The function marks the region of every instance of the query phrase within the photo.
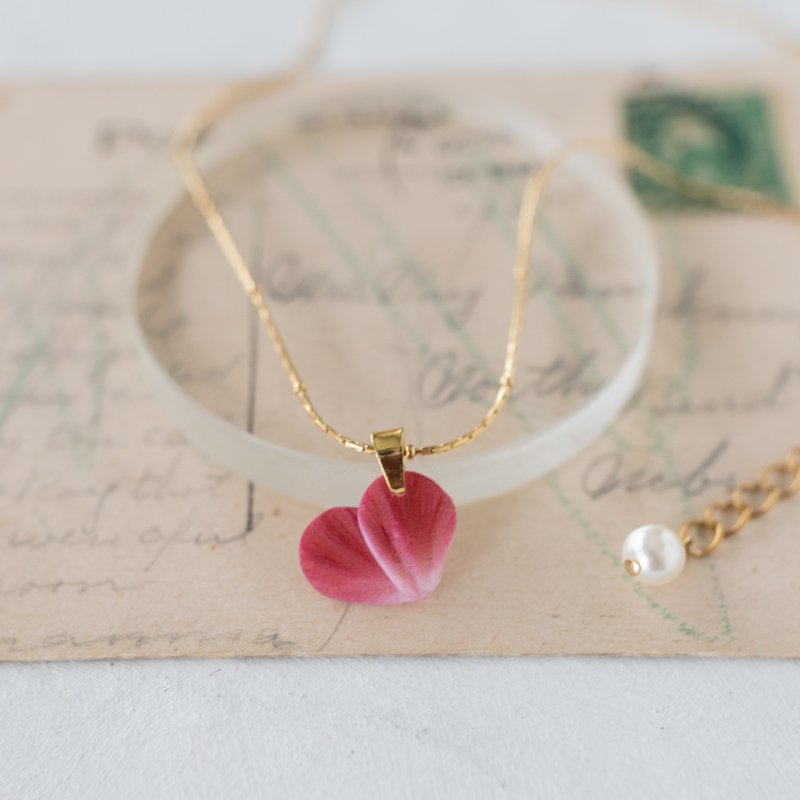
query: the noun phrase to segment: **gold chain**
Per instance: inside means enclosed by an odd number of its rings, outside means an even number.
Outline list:
[[[528,176],[518,217],[516,255],[512,274],[514,285],[504,364],[497,382],[497,392],[488,410],[475,426],[461,435],[441,443],[421,446],[405,445],[405,456],[431,455],[452,450],[473,440],[488,429],[508,401],[513,386],[526,303],[536,216],[544,193],[554,173],[574,154],[590,152],[604,152],[661,185],[699,201],[710,202],[722,208],[789,218],[800,225],[800,208],[781,205],[767,195],[740,187],[708,185],[687,177],[628,142],[586,139],[572,142],[559,150]],[[216,240],[224,256],[247,294],[271,340],[282,367],[286,371],[293,391],[311,421],[325,434],[347,448],[366,453],[375,453],[374,445],[342,434],[323,418],[314,405],[278,328],[261,287],[248,266],[195,163],[194,150],[201,135],[218,119],[238,103],[284,88],[293,80],[293,73],[288,73],[240,87],[203,114],[196,123],[176,139],[173,156],[190,195]]]
[[[686,521],[678,533],[689,555],[700,558],[707,556],[715,550],[724,539],[737,533],[750,521],[766,514],[781,500],[790,498],[800,490],[800,446],[795,446],[786,455],[783,461],[772,463],[763,469],[756,480],[739,483],[728,498],[712,502],[705,508],[703,517]],[[702,531],[706,541],[703,545],[694,542],[693,531]],[[731,515],[731,519],[726,524],[722,515]]]
[[[514,384],[529,284],[534,227],[542,197],[554,173],[573,155],[589,152],[603,153],[665,187],[693,199],[745,213],[786,218],[800,225],[800,208],[782,205],[766,194],[738,187],[709,185],[688,178],[629,142],[587,139],[572,142],[562,147],[529,174],[525,185],[518,215],[516,250],[513,272],[513,292],[503,368],[497,381],[497,391],[489,409],[474,427],[459,436],[440,443],[418,446],[405,444],[403,453],[406,458],[447,452],[470,442],[488,429],[507,403]],[[272,314],[263,289],[256,280],[219,210],[197,166],[195,154],[198,143],[221,118],[241,104],[279,92],[291,86],[313,62],[323,43],[337,4],[328,5],[326,14],[318,16],[307,45],[292,68],[268,77],[241,83],[229,89],[177,132],[173,144],[173,158],[191,198],[217,242],[224,256],[249,298],[270,339],[295,395],[309,418],[324,434],[345,447],[364,453],[376,453],[374,445],[342,434],[321,416],[314,405]],[[684,535],[688,542],[689,528],[714,525],[705,519],[690,521]],[[718,540],[718,528],[713,526],[714,540]]]
[[[345,435],[332,426],[318,412],[292,359],[265,297],[264,290],[256,280],[217,206],[195,162],[194,153],[198,142],[214,123],[240,103],[281,90],[291,84],[302,72],[298,69],[234,88],[202,113],[177,135],[173,147],[173,158],[191,197],[217,242],[228,263],[247,294],[271,340],[282,367],[288,375],[292,390],[312,422],[325,434],[347,448],[366,453],[376,453],[372,444]],[[515,262],[512,274],[514,286],[504,363],[493,402],[484,416],[474,427],[459,436],[441,443],[421,446],[404,445],[404,456],[411,459],[416,455],[430,455],[452,450],[471,441],[488,429],[508,401],[513,386],[528,291],[534,222],[540,201],[552,174],[554,165],[546,164],[529,176],[520,208]]]

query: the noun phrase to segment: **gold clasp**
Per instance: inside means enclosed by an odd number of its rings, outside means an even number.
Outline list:
[[[371,440],[381,467],[388,488],[395,494],[399,495],[405,493],[404,453],[405,449],[404,438],[404,428],[393,429],[372,433]]]

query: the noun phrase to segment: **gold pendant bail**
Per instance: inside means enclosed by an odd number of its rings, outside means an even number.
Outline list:
[[[403,427],[372,433],[371,440],[381,467],[388,488],[395,494],[400,495],[405,492],[405,481],[404,458],[405,447],[404,438],[404,429]]]

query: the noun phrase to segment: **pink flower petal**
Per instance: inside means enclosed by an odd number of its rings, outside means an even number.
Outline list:
[[[456,520],[455,506],[449,496],[432,480],[418,473],[407,472],[405,476],[406,490],[403,495],[394,495],[387,487],[382,477],[376,479],[366,490],[359,505],[357,515],[358,523],[367,546],[381,568],[404,598],[400,603],[426,598],[438,585],[445,556],[454,535]]]
[[[300,540],[300,559],[301,567],[307,579],[322,594],[334,599],[348,602],[381,605],[405,602],[405,598],[382,570],[365,543],[357,522],[357,508],[337,507],[323,512],[307,526]]]

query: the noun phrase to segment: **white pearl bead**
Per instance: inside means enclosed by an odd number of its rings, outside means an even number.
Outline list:
[[[686,557],[686,550],[678,535],[672,530],[659,524],[647,524],[632,531],[625,539],[622,550],[622,558],[626,571],[643,583],[649,585],[660,585],[668,583],[678,577],[684,568]]]

